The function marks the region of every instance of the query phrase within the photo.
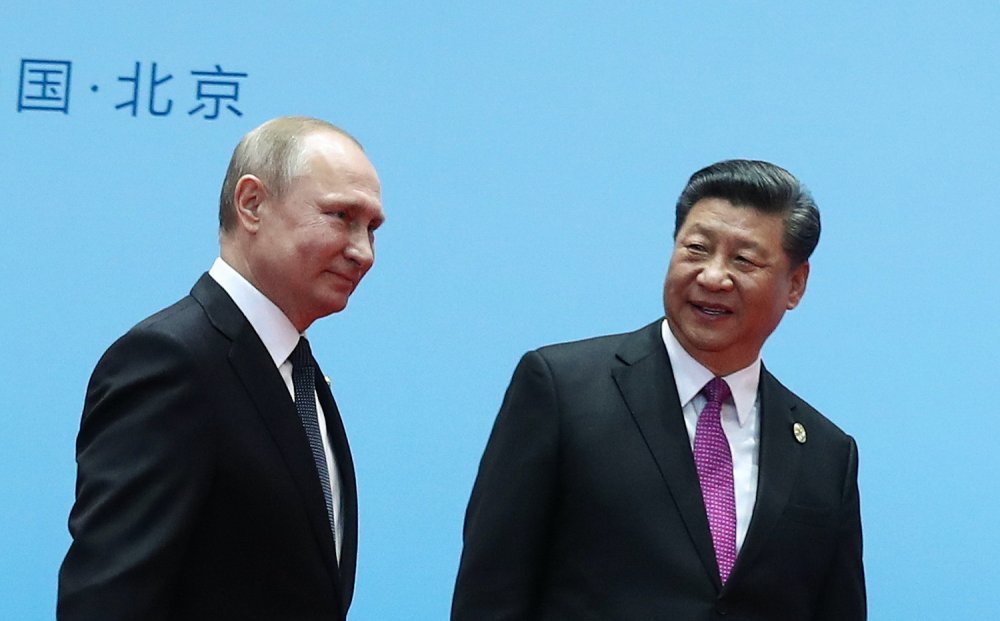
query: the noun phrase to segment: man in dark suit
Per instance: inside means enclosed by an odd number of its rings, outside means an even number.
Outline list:
[[[139,323],[110,347],[97,365],[88,387],[77,447],[77,493],[69,524],[74,539],[59,574],[58,617],[63,620],[344,620],[354,591],[357,543],[357,501],[354,470],[345,431],[330,389],[311,355],[303,333],[316,319],[340,311],[374,261],[374,232],[383,220],[378,176],[358,143],[343,131],[317,118],[287,117],[271,120],[247,134],[234,151],[220,199],[220,257],[185,298]]]
[[[705,620],[720,617],[750,621],[858,621],[866,617],[855,441],[781,384],[760,363],[760,349],[787,310],[796,307],[806,289],[810,255],[820,236],[819,214],[811,197],[787,171],[766,162],[735,160],[709,166],[693,175],[678,202],[674,247],[664,286],[665,317],[635,332],[546,347],[524,355],[514,374],[484,454],[466,516],[463,551],[452,608],[454,621],[525,620]]]

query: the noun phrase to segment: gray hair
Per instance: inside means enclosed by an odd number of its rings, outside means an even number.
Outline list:
[[[301,116],[286,116],[269,120],[246,134],[235,148],[222,185],[219,207],[219,221],[220,231],[225,232],[232,230],[236,222],[234,196],[237,183],[242,176],[251,174],[259,178],[273,197],[280,198],[296,175],[300,173],[303,165],[302,138],[319,131],[331,131],[347,138],[363,149],[358,141],[344,130],[324,120]]]

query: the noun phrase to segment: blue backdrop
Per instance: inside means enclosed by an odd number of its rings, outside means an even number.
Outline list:
[[[822,209],[824,229],[804,303],[787,317],[764,351],[770,369],[856,437],[860,445],[865,552],[872,619],[984,619],[1000,608],[994,559],[1000,556],[996,403],[1000,251],[995,226],[1000,94],[1000,5],[994,1],[849,3],[740,2],[692,3],[453,2],[117,3],[33,2],[0,9],[0,162],[4,176],[0,234],[0,591],[0,619],[52,619],[58,567],[69,543],[66,521],[75,488],[74,444],[87,377],[104,348],[137,320],[183,295],[216,255],[216,197],[232,147],[244,132],[272,116],[293,113],[325,117],[359,136],[381,174],[388,223],[379,233],[377,263],[345,312],[315,324],[310,337],[340,402],[356,458],[361,497],[361,546],[354,621],[445,619],[459,556],[464,507],[493,418],[519,354],[545,343],[633,329],[660,316],[661,282],[670,254],[673,204],[690,172],[730,156],[762,158],[784,165],[808,184]]]

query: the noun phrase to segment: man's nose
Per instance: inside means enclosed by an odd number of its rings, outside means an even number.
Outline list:
[[[727,290],[733,287],[733,282],[725,261],[719,257],[713,257],[705,263],[698,275],[697,280],[700,285],[710,290]]]
[[[367,228],[359,227],[351,231],[351,238],[346,250],[346,256],[364,270],[366,270],[374,263],[374,248],[370,233]]]

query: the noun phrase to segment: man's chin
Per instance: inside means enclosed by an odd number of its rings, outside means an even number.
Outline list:
[[[342,303],[332,304],[328,307],[329,309],[326,315],[334,314],[342,311],[346,309],[348,305],[348,300],[349,299],[345,298]]]
[[[698,354],[709,355],[713,355],[721,353],[727,350],[731,345],[732,340],[728,335],[715,331],[702,329],[696,330],[687,329],[689,330],[682,330],[678,340],[682,345],[693,357],[698,358]]]
[[[348,305],[349,296],[344,295],[342,296],[332,296],[325,301],[316,314],[316,319],[338,313],[344,310]]]

